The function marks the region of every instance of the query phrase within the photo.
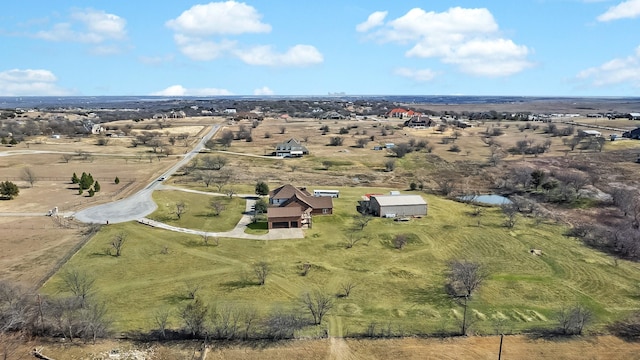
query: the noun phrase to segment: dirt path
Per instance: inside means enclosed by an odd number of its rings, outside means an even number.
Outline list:
[[[330,316],[328,320],[329,324],[328,323],[329,341],[329,349],[328,360],[349,360],[358,358],[353,353],[346,340],[343,338],[344,334],[344,329],[341,317],[334,316]]]

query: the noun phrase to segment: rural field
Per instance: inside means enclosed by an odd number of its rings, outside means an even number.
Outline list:
[[[296,329],[296,338],[318,338],[328,334],[332,339],[300,340],[272,345],[211,347],[207,358],[237,358],[494,358],[500,333],[507,333],[504,358],[583,358],[585,348],[594,359],[635,358],[639,345],[607,335],[608,325],[640,308],[640,265],[634,261],[618,259],[567,235],[575,224],[619,217],[608,203],[585,197],[571,206],[549,206],[546,216],[518,215],[514,227],[508,228],[500,207],[479,207],[453,200],[451,195],[494,192],[514,168],[541,168],[552,174],[568,168],[593,173],[589,189],[604,189],[613,182],[634,184],[640,172],[634,165],[640,145],[630,140],[608,141],[599,149],[568,146],[563,137],[548,134],[543,123],[508,121],[481,121],[475,127],[416,130],[401,127],[401,119],[332,120],[267,118],[254,127],[252,122],[205,118],[170,119],[172,125],[158,130],[163,147],[131,142],[154,127],[124,119],[108,125],[131,128],[129,134],[98,146],[95,135],[76,141],[42,138],[8,148],[10,155],[0,157],[3,176],[20,184],[20,196],[0,203],[0,225],[8,230],[0,241],[0,278],[36,287],[48,279],[40,291],[51,296],[70,296],[63,275],[77,271],[96,279],[91,295],[104,304],[115,336],[136,336],[158,330],[157,315],[168,314],[166,328],[177,331],[184,328],[181,311],[198,299],[212,311],[231,308],[254,311],[260,319],[281,311],[305,312],[301,299],[306,292],[329,295],[334,305],[320,325]],[[243,198],[183,192],[179,188],[216,193],[251,194],[257,181],[266,181],[271,189],[287,183],[303,187],[341,190],[332,215],[315,216],[303,239],[270,241],[224,238],[211,239],[153,228],[134,222],[101,226],[95,235],[86,235],[87,227],[72,220],[41,216],[54,207],[64,214],[126,197],[149,184],[179,159],[212,124],[223,124],[217,139],[225,132],[251,128],[251,141],[235,140],[229,146],[213,145],[197,157],[199,165],[208,157],[222,157],[231,176],[226,182],[209,186],[184,170],[164,181],[168,186],[152,195],[159,209],[147,217],[175,226],[211,232],[226,232],[234,227],[246,207]],[[421,195],[429,205],[428,216],[403,222],[377,218],[358,228],[357,202],[364,194],[398,191]],[[461,301],[452,299],[445,291],[449,262],[462,259],[482,264],[488,277],[467,301],[468,333],[477,336],[437,339],[411,337],[459,333],[465,309]],[[549,340],[521,334],[555,330],[558,311],[580,305],[594,314],[584,337],[570,340]],[[53,344],[44,345],[55,359],[77,350],[79,357],[137,345],[109,341],[74,349]],[[291,160],[269,156],[278,142],[296,138],[311,151],[309,155]],[[78,194],[77,186],[68,181],[73,173],[89,172],[100,181],[101,189],[94,197]],[[154,348],[158,359],[191,356],[196,345],[188,343]],[[423,146],[400,157],[388,150],[373,150],[374,146],[422,142]],[[603,138],[634,127],[637,122],[617,119],[607,125],[618,130],[601,129]],[[520,141],[546,146],[545,153],[526,154],[513,150]],[[270,270],[263,286],[255,276],[255,265],[266,262]],[[112,255],[112,243],[117,236],[126,238],[120,257]],[[455,179],[455,190],[448,196],[441,194],[443,178]],[[212,215],[210,202],[214,197],[224,203],[220,215]],[[177,202],[184,202],[188,211],[178,218],[173,211]],[[32,184],[24,179],[24,168],[32,168],[37,176]],[[605,121],[582,118],[574,121],[596,126]],[[399,250],[393,242],[400,235],[408,242]],[[350,339],[363,336],[393,338],[381,340]],[[334,137],[343,138],[339,146],[329,145]],[[489,161],[501,149],[499,163]],[[343,291],[346,285],[354,286],[347,297]],[[261,227],[246,232],[264,234]],[[532,255],[531,249],[541,250],[542,255]]]

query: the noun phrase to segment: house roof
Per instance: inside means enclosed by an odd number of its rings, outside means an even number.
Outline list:
[[[306,147],[302,146],[299,141],[293,138],[292,138],[284,142],[276,144],[276,150],[279,151],[285,150],[290,151],[307,151]]]
[[[299,207],[268,207],[267,210],[267,216],[269,220],[276,218],[281,218],[302,217],[302,209]]]
[[[292,197],[297,194],[304,196],[310,197],[312,195],[304,189],[299,189],[289,184],[285,184],[269,192],[269,197],[273,199],[288,199]]]
[[[392,206],[415,205],[427,205],[426,201],[419,195],[371,195],[371,198],[376,200],[380,206]]]
[[[304,203],[308,206],[313,209],[320,209],[333,208],[333,202],[331,197],[319,197],[302,195],[298,194],[294,194],[294,195],[284,202],[281,206],[285,206],[293,202],[297,199]]]

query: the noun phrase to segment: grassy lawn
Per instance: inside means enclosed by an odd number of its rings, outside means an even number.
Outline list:
[[[372,322],[379,328],[390,326],[394,332],[425,333],[457,329],[463,309],[444,295],[445,274],[448,260],[465,259],[481,262],[488,268],[490,276],[469,302],[469,311],[475,321],[471,331],[494,333],[496,319],[506,319],[506,332],[554,326],[554,313],[561,308],[579,303],[591,309],[596,317],[596,324],[591,329],[601,330],[604,324],[629,311],[639,308],[638,285],[640,265],[622,260],[616,266],[610,257],[584,246],[575,239],[562,236],[566,228],[550,223],[535,224],[533,220],[521,218],[513,229],[504,228],[504,216],[495,208],[486,209],[480,219],[470,216],[471,206],[424,194],[429,204],[429,216],[407,222],[395,222],[389,219],[374,219],[362,232],[352,230],[356,201],[365,193],[384,193],[390,189],[354,188],[339,188],[341,197],[334,201],[334,216],[314,216],[313,229],[305,230],[306,238],[301,240],[260,241],[220,239],[218,246],[205,246],[200,237],[154,229],[135,223],[108,225],[63,267],[84,270],[96,277],[97,295],[108,304],[115,328],[120,331],[153,329],[153,312],[164,307],[172,310],[171,326],[178,327],[182,325],[176,313],[192,300],[187,299],[186,282],[196,282],[202,285],[197,295],[210,305],[237,304],[251,306],[264,314],[277,307],[299,307],[297,300],[303,291],[321,289],[330,294],[340,294],[340,283],[351,281],[357,285],[348,298],[335,297],[335,306],[327,320],[331,332],[345,334],[364,332]],[[207,196],[164,191],[154,194],[160,207],[182,198],[194,203],[201,198],[202,208],[192,207],[176,225],[209,229],[197,222],[216,221],[206,215]],[[129,236],[121,257],[103,255],[114,235],[124,231]],[[264,286],[255,285],[252,263],[267,261],[273,269]],[[410,241],[403,250],[394,249],[391,242],[395,234],[408,234]],[[43,288],[44,292],[54,294],[61,291],[61,278],[55,275]],[[345,243],[352,235],[363,238],[348,250]],[[306,276],[300,275],[303,263],[311,263],[311,269]],[[543,249],[544,255],[535,257],[529,253],[530,248]]]
[[[225,196],[210,196],[180,191],[154,191],[153,196],[154,200],[158,206],[157,210],[148,217],[155,220],[167,223],[171,225],[192,229],[214,232],[219,232],[232,230],[241,218],[242,214],[245,210],[245,200],[241,198],[237,197],[230,198]],[[213,211],[209,204],[214,199],[219,202],[224,206],[224,210],[217,216],[213,216]],[[186,205],[186,212],[178,219],[175,213],[176,204],[182,200]]]

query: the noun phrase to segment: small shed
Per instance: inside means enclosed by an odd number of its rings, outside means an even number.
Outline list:
[[[370,195],[369,211],[375,216],[384,217],[422,216],[427,214],[427,202],[419,195]]]

